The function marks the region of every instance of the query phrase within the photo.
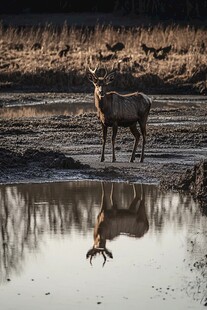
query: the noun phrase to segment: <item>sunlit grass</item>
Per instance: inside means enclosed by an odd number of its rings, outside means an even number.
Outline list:
[[[74,27],[69,27],[65,23],[62,28],[58,28],[51,25],[44,25],[46,27],[17,29],[13,27],[5,29],[0,25],[0,46],[1,50],[0,61],[0,73],[2,82],[12,82],[22,85],[42,85],[54,87],[66,87],[72,85],[79,85],[80,87],[86,82],[85,75],[86,69],[89,64],[92,68],[101,63],[98,58],[100,50],[104,56],[110,54],[105,45],[106,43],[113,44],[117,42],[123,42],[125,46],[123,50],[117,53],[117,58],[100,64],[107,66],[108,69],[117,68],[121,74],[116,85],[125,88],[130,86],[134,87],[135,82],[134,78],[146,77],[143,83],[147,81],[148,77],[156,76],[163,81],[173,83],[182,83],[187,82],[192,75],[201,68],[206,67],[206,53],[207,31],[204,29],[198,29],[188,26],[183,27],[175,25],[164,27],[160,25],[152,27],[138,27],[130,29],[123,28],[117,29],[110,26],[105,26],[97,25],[93,31],[87,28],[83,29],[78,29]],[[152,55],[146,56],[141,47],[142,43],[157,48],[172,45],[172,49],[167,58],[163,60],[157,60]],[[71,46],[67,56],[60,58],[57,53],[67,45]],[[31,50],[32,46],[37,42],[41,44],[41,49],[35,50]],[[130,56],[131,60],[126,63],[121,61],[125,56]],[[22,44],[23,49],[17,50],[15,46]],[[137,81],[141,83],[142,79]]]

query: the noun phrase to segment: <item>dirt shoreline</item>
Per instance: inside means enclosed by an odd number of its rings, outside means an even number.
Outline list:
[[[206,159],[207,141],[206,105],[205,101],[201,104],[197,103],[193,105],[189,103],[188,105],[180,104],[179,108],[175,107],[169,97],[169,103],[165,108],[154,104],[151,109],[147,127],[147,140],[144,163],[139,162],[140,145],[138,146],[137,155],[134,163],[128,163],[133,145],[133,138],[127,128],[119,128],[116,143],[116,153],[117,159],[116,163],[111,163],[111,130],[108,134],[106,149],[106,159],[104,163],[100,163],[101,143],[101,126],[95,112],[89,112],[78,115],[56,115],[39,117],[30,115],[22,117],[10,118],[0,118],[0,183],[49,182],[53,181],[95,179],[150,183],[156,183],[161,185],[165,188],[175,188],[175,184],[189,169],[193,169],[194,165]],[[19,94],[0,95],[1,102],[12,103],[12,99],[21,101],[25,99],[25,94]],[[38,94],[38,100],[47,100],[49,93]],[[55,94],[57,102],[63,94]],[[35,100],[35,93],[31,97]],[[3,106],[0,111],[5,111]],[[67,99],[70,100],[70,94]]]

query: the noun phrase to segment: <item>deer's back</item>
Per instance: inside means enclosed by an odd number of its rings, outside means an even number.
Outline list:
[[[106,100],[103,102],[101,112],[101,120],[108,125],[112,124],[116,121],[119,126],[128,126],[133,123],[138,121],[143,118],[143,115],[147,117],[150,109],[151,103],[151,99],[147,96],[141,93],[136,92],[131,94],[123,95],[119,94],[115,92],[110,92],[106,94]]]

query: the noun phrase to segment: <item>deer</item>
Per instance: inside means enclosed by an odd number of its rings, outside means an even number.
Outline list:
[[[115,71],[113,70],[108,73],[106,68],[104,68],[105,72],[104,76],[98,77],[96,73],[97,68],[94,70],[88,67],[87,75],[90,82],[92,82],[94,86],[94,94],[95,104],[97,111],[98,118],[100,119],[102,127],[102,145],[101,162],[105,161],[105,147],[108,127],[112,127],[112,162],[116,162],[115,149],[115,143],[118,127],[129,127],[130,130],[135,139],[130,161],[132,163],[135,159],[135,155],[141,134],[137,128],[137,121],[139,124],[142,136],[142,148],[140,158],[140,162],[143,162],[144,158],[144,150],[146,142],[146,125],[152,102],[152,99],[147,96],[146,94],[137,92],[125,94],[121,94],[115,91],[107,92],[107,85],[113,81],[115,77]]]
[[[133,198],[130,204],[127,208],[119,207],[119,201],[116,195],[116,187],[120,184],[112,182],[110,183],[104,182],[101,183],[102,191],[101,208],[99,213],[95,224],[93,237],[94,241],[92,248],[87,251],[86,258],[90,258],[90,263],[92,266],[92,260],[97,254],[101,254],[104,259],[103,266],[104,266],[108,257],[113,259],[113,255],[111,251],[106,247],[106,240],[112,240],[122,234],[126,234],[130,237],[140,238],[144,236],[149,229],[149,224],[145,208],[145,201],[144,186],[141,184],[133,184]]]

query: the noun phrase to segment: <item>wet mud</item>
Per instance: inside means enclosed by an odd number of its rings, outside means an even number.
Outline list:
[[[206,160],[207,142],[207,102],[205,98],[185,98],[185,104],[182,98],[179,103],[175,103],[175,98],[168,97],[162,98],[152,96],[153,102],[148,121],[147,130],[147,140],[144,163],[139,162],[141,147],[141,140],[138,147],[135,162],[129,163],[134,141],[128,128],[119,128],[116,141],[116,153],[117,161],[112,164],[111,131],[108,132],[105,156],[105,162],[100,162],[102,139],[101,125],[93,108],[88,110],[88,102],[93,107],[93,95],[82,94],[81,98],[74,100],[73,105],[80,100],[83,102],[83,108],[79,114],[76,110],[76,114],[65,113],[41,114],[37,116],[30,111],[30,114],[3,117],[5,110],[14,103],[20,103],[29,99],[27,94],[1,94],[0,100],[2,104],[0,122],[0,183],[32,182],[77,179],[94,179],[117,180],[133,182],[158,183],[164,187],[182,190],[190,190],[187,185],[175,185],[188,175],[188,171],[194,171],[196,165]],[[71,101],[71,94],[45,94],[30,95],[30,101],[48,102],[48,98],[53,98],[57,103],[64,99],[67,103]],[[206,171],[203,175],[204,180],[203,184],[206,184]],[[87,111],[84,110],[84,101],[87,107]],[[202,190],[199,190],[199,196],[200,198]]]
[[[207,206],[207,160],[206,159],[195,165],[191,169],[187,169],[185,173],[179,177],[179,179],[174,181],[174,187],[175,189],[185,191],[189,191],[195,198],[200,200],[200,201],[203,206]],[[206,214],[207,212],[207,207],[206,208]]]

